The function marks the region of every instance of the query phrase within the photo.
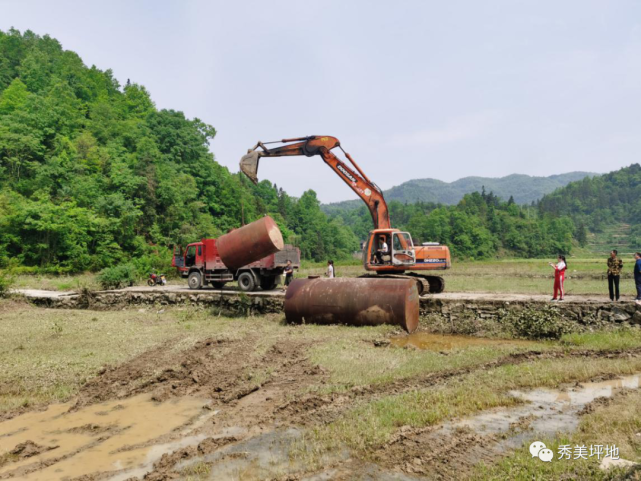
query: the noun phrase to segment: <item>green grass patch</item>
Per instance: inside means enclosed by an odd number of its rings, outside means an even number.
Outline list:
[[[211,316],[206,310],[169,309],[162,313],[152,309],[145,312],[133,310],[100,312],[96,311],[39,309],[3,300],[0,306],[0,364],[0,412],[24,406],[67,400],[104,365],[117,365],[170,340],[172,349],[183,350],[193,346],[197,341],[211,336],[222,335],[229,338],[238,338],[250,334],[253,326],[248,322]],[[266,317],[260,323],[261,329],[270,330],[278,325]]]
[[[489,347],[474,346],[463,349],[456,349],[442,353],[427,350],[375,347],[372,342],[364,342],[352,339],[341,339],[334,342],[317,345],[312,352],[311,361],[324,367],[331,373],[329,382],[320,389],[325,392],[341,391],[353,387],[387,383],[416,376],[464,368],[490,362],[512,353],[523,352],[530,350],[547,350],[555,345],[548,343],[532,343],[526,347],[515,344],[496,345]]]
[[[641,347],[641,329],[637,328],[623,328],[613,331],[604,331],[566,334],[561,337],[561,344],[567,346],[578,347],[597,350],[621,350]]]

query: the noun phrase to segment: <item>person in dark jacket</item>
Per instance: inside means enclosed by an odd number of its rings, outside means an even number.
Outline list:
[[[285,287],[289,285],[293,279],[293,273],[294,271],[291,260],[288,260],[283,272],[284,272],[285,276],[285,281],[284,283]]]
[[[636,301],[637,304],[641,305],[641,253],[636,251],[635,255],[634,278],[637,292]]]
[[[622,260],[617,257],[617,250],[612,250],[610,256],[607,261],[607,267],[609,295],[611,301],[619,301],[620,295],[619,285],[620,281],[620,276],[623,265]]]

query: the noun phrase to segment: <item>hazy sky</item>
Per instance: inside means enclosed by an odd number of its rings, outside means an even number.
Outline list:
[[[516,173],[547,175],[577,170],[605,172],[639,161],[641,138],[641,2],[612,0],[364,1],[242,1],[156,0],[142,1],[0,0],[0,29],[16,28],[50,35],[100,69],[111,68],[123,85],[128,78],[147,87],[158,107],[177,109],[211,124],[219,131],[211,146],[218,162],[237,172],[239,159],[255,142],[315,134],[336,136],[369,176],[385,189],[410,179],[430,177],[450,181],[469,175],[500,176]],[[356,197],[319,158],[263,159],[258,178],[272,180],[295,196],[312,187],[324,203]]]

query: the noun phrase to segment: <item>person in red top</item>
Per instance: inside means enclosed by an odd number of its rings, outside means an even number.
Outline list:
[[[559,255],[557,264],[550,263],[549,265],[555,269],[554,292],[553,296],[552,301],[564,301],[564,286],[565,272],[567,268],[566,258],[562,255]]]

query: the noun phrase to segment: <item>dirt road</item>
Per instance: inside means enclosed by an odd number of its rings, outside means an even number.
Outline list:
[[[507,294],[476,292],[445,292],[438,294],[431,294],[423,296],[424,298],[450,300],[467,301],[502,301],[506,302],[517,301],[550,302],[550,295],[531,294]],[[162,293],[171,292],[204,295],[211,293],[220,293],[232,295],[238,294],[238,289],[229,288],[221,289],[205,288],[196,290],[192,290],[181,284],[171,284],[166,286],[135,286],[126,288],[99,292],[126,293]],[[50,291],[31,289],[16,289],[12,292],[28,297],[39,298],[57,298],[76,295],[75,291]],[[608,296],[586,295],[570,295],[562,302],[569,303],[604,303],[609,301]],[[285,293],[281,288],[269,291],[259,291],[244,293],[249,296],[264,297],[284,297]],[[622,302],[633,302],[633,296],[622,296]]]

